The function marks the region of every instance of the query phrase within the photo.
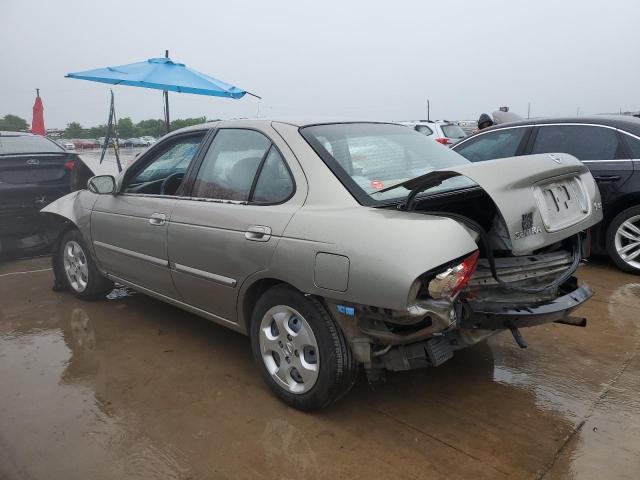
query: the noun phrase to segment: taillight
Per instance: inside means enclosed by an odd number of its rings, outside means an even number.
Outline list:
[[[475,271],[477,266],[479,256],[479,252],[477,249],[474,253],[467,257],[458,265],[448,268],[444,271],[436,275],[428,284],[428,292],[432,298],[454,298],[467,283]]]
[[[70,171],[74,169],[75,165],[75,160],[70,160],[64,163],[64,168]]]
[[[436,138],[435,141],[444,145],[448,145],[452,143],[451,142],[448,138],[444,137],[439,137],[441,138]]]

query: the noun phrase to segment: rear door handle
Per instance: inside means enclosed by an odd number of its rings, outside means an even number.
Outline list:
[[[620,180],[622,176],[616,175],[604,175],[602,176],[594,176],[594,177],[597,182],[604,183],[614,182]]]
[[[245,239],[252,241],[266,242],[270,239],[271,235],[271,228],[267,226],[250,226],[245,233]]]
[[[166,220],[166,215],[162,213],[153,213],[149,219],[149,223],[152,225],[157,226],[161,226],[165,224]]]

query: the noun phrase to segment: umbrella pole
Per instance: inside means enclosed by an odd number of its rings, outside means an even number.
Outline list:
[[[169,108],[168,91],[163,91],[164,101],[164,107],[165,121],[166,133],[169,133],[170,129],[170,123]]]
[[[170,131],[170,119],[169,110],[168,91],[164,90],[166,91],[163,91],[164,101],[165,122],[166,130],[167,135]],[[165,58],[169,58],[169,51],[165,49]]]

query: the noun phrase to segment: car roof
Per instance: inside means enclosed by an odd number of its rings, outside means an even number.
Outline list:
[[[315,125],[334,124],[365,123],[394,124],[399,124],[394,122],[379,120],[365,120],[359,119],[355,120],[335,119],[330,119],[319,117],[318,118],[288,119],[237,119],[213,121],[186,127],[171,132],[172,134],[214,128],[222,124],[225,126],[232,126],[235,122],[239,125],[251,125],[257,127],[267,127],[274,123],[279,123],[292,125],[298,127],[303,127]]]
[[[410,120],[408,121],[403,121],[397,122],[401,124],[420,125],[424,125],[426,126],[438,124],[436,125],[452,125],[456,124],[452,121],[446,120]]]
[[[562,117],[540,118],[532,119],[500,124],[484,129],[480,133],[485,133],[492,130],[498,130],[506,127],[529,126],[547,124],[560,124],[564,123],[585,124],[591,124],[608,126],[627,131],[636,135],[640,136],[640,118],[626,115],[595,115],[591,116],[569,117]]]
[[[5,131],[0,131],[0,136],[13,136],[11,137],[20,136],[35,136],[31,133],[27,132],[6,131]]]

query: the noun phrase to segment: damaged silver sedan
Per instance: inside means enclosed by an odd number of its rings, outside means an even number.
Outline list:
[[[71,193],[42,210],[58,224],[60,234],[52,256],[57,286],[87,300],[101,297],[118,282],[250,336],[253,353],[265,381],[278,397],[297,409],[310,410],[324,407],[349,391],[362,364],[371,380],[379,379],[383,372],[442,365],[458,351],[501,331],[510,331],[520,346],[527,346],[519,329],[550,322],[584,325],[585,321],[570,314],[593,294],[588,286],[579,286],[573,274],[588,251],[587,230],[602,218],[599,192],[588,169],[568,154],[542,154],[472,164],[456,153],[401,125],[378,123],[292,123],[255,120],[210,123],[173,132],[154,145],[118,176],[94,176],[85,191]]]

